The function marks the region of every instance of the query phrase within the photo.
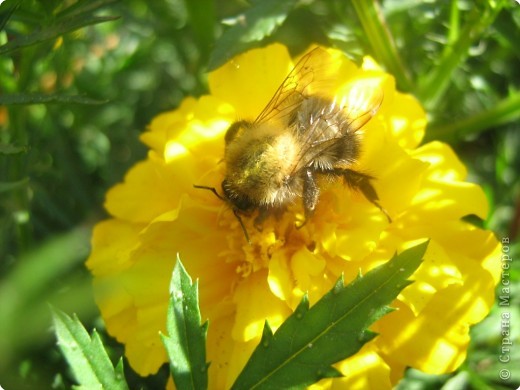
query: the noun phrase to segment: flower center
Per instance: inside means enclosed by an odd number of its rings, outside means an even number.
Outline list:
[[[244,225],[247,230],[250,240],[249,244],[241,228],[240,224],[234,217],[232,213],[229,213],[234,220],[227,220],[226,226],[229,230],[228,241],[230,250],[225,255],[228,260],[237,264],[236,271],[241,278],[246,278],[252,273],[268,267],[272,256],[278,251],[283,250],[287,253],[294,252],[304,246],[313,251],[316,244],[310,239],[307,229],[298,229],[297,226],[301,225],[302,215],[290,209],[278,216],[271,216],[266,219],[260,227],[254,227],[254,216],[250,217],[242,217]]]

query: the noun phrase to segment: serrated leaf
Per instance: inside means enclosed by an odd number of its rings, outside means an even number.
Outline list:
[[[291,10],[296,4],[298,0],[257,0],[253,4],[244,14],[237,18],[234,26],[227,30],[217,42],[208,64],[208,70],[215,69],[229,60],[229,59],[242,52],[253,47],[265,37],[273,33],[284,21]]]
[[[21,36],[0,46],[0,55],[6,54],[10,52],[55,38],[64,34],[86,26],[115,20],[119,18],[118,16],[103,16],[83,15],[64,20],[61,20],[56,24],[43,29],[39,31],[25,36]]]
[[[104,389],[127,390],[128,386],[125,380],[123,369],[122,360],[120,360],[115,370],[100,339],[96,331],[94,330],[91,338],[79,320],[75,315],[71,318],[66,314],[56,309],[52,309],[53,321],[59,346],[74,373],[75,377],[79,384],[79,388],[92,389]]]
[[[232,389],[262,389],[303,388],[323,378],[337,377],[339,373],[331,365],[355,354],[366,343],[377,335],[368,330],[369,326],[391,310],[388,306],[397,296],[402,289],[411,283],[407,279],[418,267],[426,250],[428,241],[403,252],[381,266],[376,268],[344,287],[342,279],[309,310],[306,296],[298,307],[273,335],[267,324],[261,341],[243,370],[238,377]]]
[[[198,282],[193,283],[186,271],[178,256],[170,287],[170,301],[167,319],[167,326],[168,336],[161,335],[169,357],[172,374],[177,388],[182,389],[206,389],[208,384],[208,377],[207,372],[209,365],[206,361],[206,339],[208,323],[201,324],[201,317],[198,302]]]
[[[106,103],[106,100],[100,100],[78,95],[53,94],[31,93],[21,93],[19,94],[9,94],[0,96],[0,105],[32,104],[66,103],[75,104],[88,104],[93,105]]]

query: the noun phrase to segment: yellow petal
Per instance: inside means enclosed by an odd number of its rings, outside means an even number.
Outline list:
[[[177,109],[160,114],[153,119],[146,132],[141,135],[140,138],[143,142],[154,150],[160,155],[162,155],[164,150],[164,146],[168,140],[174,137],[183,129],[185,125],[193,116],[193,110],[198,101],[192,97],[186,97]]]
[[[230,286],[234,284],[237,277],[236,270],[238,264],[231,262],[226,262],[222,254],[227,251],[226,239],[227,229],[216,229],[218,214],[214,209],[199,207],[199,203],[184,196],[178,214],[170,215],[171,219],[158,219],[154,222],[142,233],[140,238],[146,245],[143,249],[144,253],[153,251],[170,260],[175,259],[177,252],[190,275],[194,279],[198,279],[201,286],[199,293],[201,312],[204,317],[215,318],[220,309],[219,304],[230,292]],[[168,288],[168,283],[160,286],[156,283],[153,287],[164,295],[164,288]],[[162,272],[168,279],[172,274],[164,268],[157,268],[157,272]],[[169,261],[163,260],[160,266],[168,267]],[[213,234],[208,234],[208,230],[213,226]],[[145,283],[140,287],[149,289]],[[144,259],[145,254],[139,256]]]
[[[175,148],[179,148],[187,153],[189,151],[195,156],[201,155],[205,158],[208,154],[207,149],[212,147],[212,156],[217,150],[223,156],[224,146],[223,138],[226,131],[235,118],[235,112],[232,106],[219,100],[212,96],[202,96],[194,107],[189,121],[186,122],[182,128],[182,132],[177,131],[178,134],[171,136],[167,139],[165,151],[165,161],[169,162],[176,158]]]
[[[268,283],[271,290],[275,296],[282,300],[290,302],[294,284],[294,277],[292,276],[291,269],[287,260],[287,255],[286,251],[277,251],[272,257],[269,263],[269,268]]]
[[[457,181],[466,179],[467,171],[465,167],[449,145],[441,142],[434,141],[424,145],[412,151],[410,155],[425,162],[429,163],[429,169],[424,173],[430,180],[445,181]]]
[[[487,199],[481,187],[475,184],[466,182],[443,182],[426,180],[424,184],[424,187],[416,193],[412,203],[400,221],[403,225],[410,224],[417,220],[426,221],[433,223],[449,220],[456,220],[468,215],[474,214],[485,220],[488,212],[488,204]]]
[[[232,334],[234,339],[241,341],[248,341],[261,336],[265,321],[268,320],[271,327],[275,329],[280,325],[290,312],[286,304],[273,295],[270,291],[267,281],[267,272],[260,271],[252,274],[238,285],[234,294],[234,300],[237,312]]]
[[[254,49],[238,56],[221,67],[209,74],[208,78],[211,94],[232,105],[236,111],[237,119],[254,120],[271,99],[277,89],[285,79],[292,67],[292,62],[285,46],[278,44],[274,44],[261,49]]]
[[[181,188],[177,187],[180,183],[175,170],[171,169],[164,165],[161,160],[154,160],[150,159],[136,164],[126,175],[124,183],[118,184],[108,191],[104,207],[114,216],[126,221],[135,222],[148,222],[161,214],[177,207],[179,199],[179,191]],[[185,183],[184,188],[188,187],[189,183]]]
[[[402,305],[398,305],[399,310],[389,314],[378,321],[378,329],[386,329],[376,341],[384,353],[389,355],[402,363],[413,362],[412,367],[428,373],[437,374],[454,371],[465,359],[466,349],[469,342],[469,325],[482,318],[483,314],[488,312],[493,299],[489,297],[488,293],[492,288],[492,281],[489,279],[475,280],[471,283],[451,285],[434,295],[419,316],[415,317],[411,311]],[[478,298],[483,292],[485,296],[483,302]]]
[[[444,246],[453,253],[461,253],[470,260],[464,263],[467,267],[473,270],[480,270],[487,273],[493,280],[494,286],[499,282],[502,270],[502,266],[501,262],[502,256],[502,246],[496,237],[495,234],[489,231],[482,230],[463,222],[456,222],[450,232],[444,231],[442,235],[436,239],[442,241]]]
[[[393,77],[385,74],[377,63],[370,57],[366,56],[363,60],[362,69],[368,72],[378,73],[384,75],[389,79],[386,83],[384,90],[384,94],[383,103],[379,111],[379,116],[383,117],[389,130],[398,143],[400,147],[407,149],[412,149],[417,147],[423,139],[427,122],[425,112],[416,98],[411,95],[398,92],[395,88],[395,81]]]
[[[360,166],[364,167],[366,173],[374,177],[373,184],[380,199],[380,203],[387,211],[392,218],[396,217],[407,208],[421,186],[423,178],[423,173],[427,171],[428,163],[413,158],[400,147],[395,139],[387,134],[383,129],[377,127],[377,123],[369,122],[364,136],[363,155],[360,161]]]
[[[209,388],[214,389],[224,389],[229,388],[238,374],[237,370],[231,370],[230,367],[234,359],[233,353],[235,344],[232,340],[231,335],[231,331],[235,319],[234,306],[230,301],[221,307],[219,318],[211,319],[207,339],[207,361],[211,362],[208,373]]]
[[[338,256],[345,260],[361,260],[375,249],[381,233],[388,226],[388,221],[385,215],[360,194],[353,191],[342,184],[332,187],[334,196],[330,191],[323,193],[315,217],[319,230],[316,234],[316,239],[332,257]]]
[[[441,290],[452,284],[463,284],[461,272],[457,266],[440,245],[434,241],[430,241],[422,263],[418,270],[414,273],[413,277],[414,283],[403,290],[399,296],[400,300],[408,304],[408,305],[417,316],[436,294]]]
[[[392,389],[392,384],[390,381],[390,368],[384,360],[371,347],[368,343],[364,348],[353,356],[335,365],[336,368],[340,370],[344,376],[334,380],[331,389],[358,389],[362,390],[367,389]]]
[[[307,293],[311,305],[318,301],[330,288],[334,281],[329,280],[324,271],[326,264],[325,260],[320,256],[316,256],[306,248],[302,248],[291,257],[290,264],[294,281],[294,286],[293,291],[294,299],[289,302],[293,309],[297,306],[304,294]]]
[[[167,305],[158,305],[150,308],[140,309],[137,321],[142,325],[131,336],[126,343],[125,353],[131,366],[142,376],[146,376],[151,374],[155,374],[167,359],[165,349],[161,339],[157,333],[158,328],[165,334],[165,326],[160,323],[164,321]]]
[[[388,128],[396,139],[400,147],[407,149],[413,149],[419,145],[424,136],[427,122],[424,110],[420,105],[416,98],[410,95],[400,93],[396,92],[391,103],[382,105],[381,115],[384,115]]]
[[[102,275],[117,273],[131,265],[130,255],[136,248],[138,235],[144,225],[130,224],[120,220],[110,219],[98,223],[94,228],[91,242],[92,248],[91,254],[87,260],[86,265],[90,269],[94,276],[104,276]]]

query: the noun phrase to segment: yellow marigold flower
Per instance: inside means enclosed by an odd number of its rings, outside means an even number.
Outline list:
[[[210,387],[229,388],[258,343],[266,318],[275,330],[294,309],[306,291],[312,304],[330,289],[342,272],[348,281],[390,259],[393,254],[427,238],[431,240],[422,265],[413,276],[416,282],[407,287],[392,305],[398,309],[375,323],[372,329],[380,334],[356,355],[336,365],[346,377],[320,381],[315,388],[389,388],[401,378],[407,366],[435,374],[454,371],[464,360],[469,340],[469,327],[486,316],[494,300],[494,288],[499,276],[499,244],[491,232],[482,230],[460,220],[471,213],[485,219],[488,209],[482,188],[466,181],[466,170],[448,145],[435,141],[419,147],[426,124],[425,112],[412,96],[396,92],[394,80],[367,57],[359,69],[336,51],[329,48],[342,70],[340,84],[365,78],[379,79],[385,97],[375,117],[363,127],[362,155],[358,164],[364,171],[375,177],[374,186],[392,221],[364,197],[340,182],[325,184],[314,216],[299,230],[294,225],[304,217],[301,204],[294,204],[278,219],[268,218],[259,232],[250,218],[243,218],[252,241],[249,246],[231,208],[208,191],[193,188],[194,184],[219,187],[223,177],[224,134],[231,123],[238,119],[255,119],[295,64],[284,46],[276,44],[240,55],[209,75],[210,94],[197,99],[187,97],[177,109],[157,116],[141,139],[150,147],[147,159],[133,166],[122,183],[108,191],[105,207],[113,218],[99,223],[93,232],[92,253],[87,263],[94,276],[95,294],[109,333],[125,344],[129,364],[141,375],[154,374],[167,358],[158,333],[165,330],[169,283],[177,252],[192,277],[199,279],[201,317],[209,319],[208,348]]]

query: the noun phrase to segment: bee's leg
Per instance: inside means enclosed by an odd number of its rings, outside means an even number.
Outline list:
[[[342,175],[346,184],[351,188],[360,190],[366,198],[369,201],[377,207],[384,213],[390,223],[392,221],[391,218],[385,209],[380,205],[379,200],[377,193],[372,185],[370,181],[374,178],[366,174],[349,169],[335,169],[334,172],[335,174]]]
[[[307,169],[302,173],[303,183],[303,204],[304,208],[305,220],[301,225],[297,226],[297,228],[303,227],[307,221],[313,214],[319,199],[319,188],[316,182],[313,171],[311,169]]]
[[[258,214],[255,218],[254,221],[254,225],[256,229],[260,232],[263,230],[263,224],[266,219],[269,215],[269,210],[264,207],[260,207],[259,210]]]
[[[239,210],[234,208],[233,211],[233,212],[239,223],[242,229],[246,239],[249,245],[251,245],[250,237],[240,215],[240,214]]]

